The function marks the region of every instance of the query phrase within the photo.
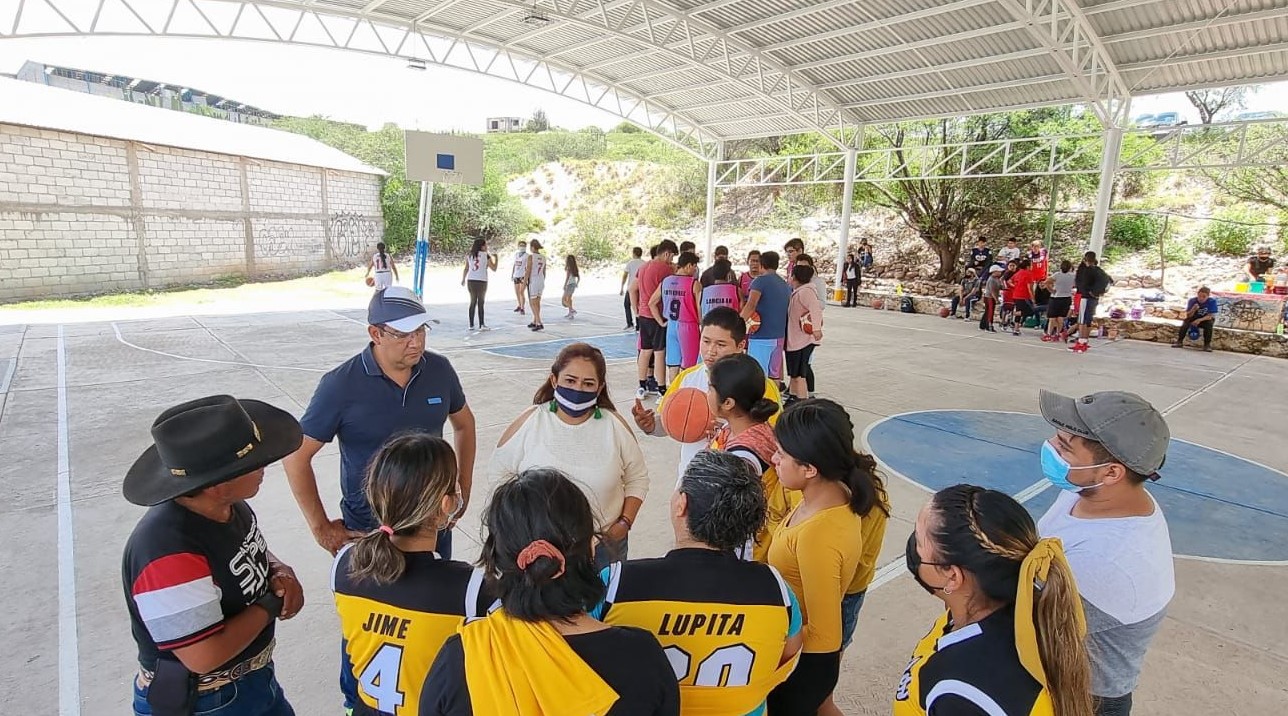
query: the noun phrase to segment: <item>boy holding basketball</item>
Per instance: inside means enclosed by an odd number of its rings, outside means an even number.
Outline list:
[[[700,362],[693,366],[680,372],[667,388],[667,395],[681,388],[692,387],[705,393],[709,386],[708,371],[711,365],[726,356],[746,352],[747,342],[746,324],[736,311],[727,307],[715,307],[702,318],[700,338]],[[669,436],[657,415],[664,408],[668,397],[664,395],[657,405],[657,412],[644,408],[638,399],[632,408],[632,416],[636,424],[643,432],[658,437]],[[693,456],[709,445],[705,438],[694,441],[681,443],[678,473],[681,477]],[[780,399],[780,393],[774,382],[767,379],[765,397],[777,403]]]

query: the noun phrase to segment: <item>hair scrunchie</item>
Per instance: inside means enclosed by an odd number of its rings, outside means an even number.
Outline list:
[[[535,540],[522,549],[516,559],[517,566],[523,572],[540,557],[549,557],[559,562],[559,570],[551,579],[556,579],[564,574],[566,566],[565,556],[552,544],[545,540]]]

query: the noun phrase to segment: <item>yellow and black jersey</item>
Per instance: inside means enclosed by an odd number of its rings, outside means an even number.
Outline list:
[[[356,581],[349,576],[351,549],[348,545],[336,555],[332,573],[332,586],[342,631],[345,667],[357,682],[358,695],[366,709],[355,707],[355,712],[418,716],[420,691],[430,667],[444,643],[467,619],[486,615],[490,600],[483,594],[483,574],[465,563],[441,559],[435,552],[405,552],[406,572],[395,582],[382,585],[370,580]]]
[[[734,553],[697,548],[671,550],[665,557],[612,564],[602,575],[608,588],[605,600],[592,614],[611,625],[640,627],[655,635],[673,668],[680,686],[682,711],[687,716],[714,714],[733,716],[756,712],[772,689],[787,678],[796,660],[780,664],[787,639],[800,632],[802,618],[796,599],[782,577],[769,565],[741,560]]]
[[[894,701],[893,716],[1053,716],[1054,712],[1049,695],[1021,664],[1016,647],[1013,609],[1000,609],[979,622],[951,631],[948,612],[941,616],[930,631],[918,644],[900,682]]]

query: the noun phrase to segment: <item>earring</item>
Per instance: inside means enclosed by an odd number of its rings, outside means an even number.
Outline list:
[[[944,587],[943,592],[946,595],[950,595],[953,593],[952,592],[951,588]]]

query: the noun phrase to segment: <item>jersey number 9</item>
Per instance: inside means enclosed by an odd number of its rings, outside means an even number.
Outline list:
[[[697,686],[719,687],[723,686],[732,687],[747,686],[750,682],[755,653],[752,649],[742,644],[736,644],[715,650],[698,664],[693,684]],[[672,645],[663,650],[675,673],[678,682],[684,683],[691,672],[692,656],[678,646]]]
[[[384,643],[361,671],[358,681],[363,693],[376,700],[378,710],[387,713],[397,713],[397,709],[402,706],[405,700],[405,693],[399,689],[399,678],[403,648],[394,644]]]

